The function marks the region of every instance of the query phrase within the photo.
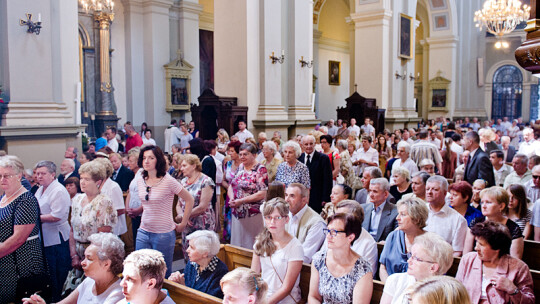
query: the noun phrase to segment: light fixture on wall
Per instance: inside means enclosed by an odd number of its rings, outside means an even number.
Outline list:
[[[93,12],[103,12],[109,14],[113,14],[114,10],[114,5],[115,5],[113,0],[79,0],[79,2],[86,12],[86,13]]]
[[[405,80],[407,76],[405,71],[404,70],[403,74],[399,74],[399,73],[397,70],[395,74],[396,79],[400,79]]]
[[[304,60],[303,56],[301,56],[301,59],[299,61],[301,65],[301,67],[306,67],[310,68],[313,67],[313,60],[309,61],[309,62]]]
[[[494,46],[497,50],[498,49],[504,48],[506,48],[504,49],[509,48],[509,44],[508,42],[503,40],[501,40],[497,41],[494,45]]]
[[[279,62],[281,65],[284,61],[284,57],[285,58],[284,54],[284,50],[282,50],[281,57],[275,57],[274,53],[273,51],[271,56],[269,56],[272,62],[272,64],[276,64],[274,63]]]
[[[38,21],[36,22],[35,23],[32,19],[32,14],[26,12],[26,16],[27,20],[20,19],[20,25],[23,26],[28,26],[27,32],[30,33],[34,33],[38,36],[42,27],[41,24],[41,16],[40,12],[38,15]]]
[[[419,74],[418,72],[416,77],[412,75],[414,74],[410,73],[409,76],[410,81],[412,81],[416,80],[420,78],[420,72]]]
[[[524,5],[522,6],[521,2],[517,0],[486,0],[482,9],[475,12],[474,22],[476,22],[476,26],[481,30],[485,26],[488,32],[500,37],[513,31],[518,24],[528,19],[530,15],[531,7]]]

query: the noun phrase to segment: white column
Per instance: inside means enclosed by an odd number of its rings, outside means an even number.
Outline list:
[[[198,0],[180,0],[178,11],[179,13],[179,49],[181,50],[185,60],[194,67],[191,74],[191,86],[190,90],[191,94],[190,101],[192,103],[198,103],[197,99],[200,95],[200,72],[199,35],[199,16],[203,10],[202,5],[198,5]],[[176,52],[170,54],[173,60],[176,56]]]
[[[286,61],[289,78],[288,98],[289,106],[289,119],[293,119],[298,121],[315,119],[315,115],[311,108],[312,100],[312,80],[313,70],[306,67],[302,68],[298,61],[302,57],[311,59],[313,55],[313,1],[307,0],[296,0],[294,1],[288,1],[289,14],[288,19],[289,28],[288,45],[288,49],[286,52]]]
[[[350,71],[354,71],[355,67],[355,25],[351,18],[347,16],[346,21],[347,25],[348,24],[350,32],[349,39],[349,47],[350,51],[349,53],[350,67]],[[355,73],[353,72],[350,73],[349,82],[349,90],[351,96],[355,91],[355,86],[356,84]]]
[[[447,103],[449,111],[448,113],[440,112],[432,112],[427,116],[431,117],[446,116],[452,117],[455,105],[456,105],[456,63],[457,46],[458,38],[452,35],[447,36],[442,36],[430,37],[426,39],[429,49],[428,79],[432,79],[437,76],[437,72],[442,71],[442,77],[450,80],[449,88],[447,96]],[[491,112],[487,113],[489,117]],[[432,101],[427,100],[428,103]],[[441,60],[443,58],[446,60]]]
[[[319,88],[321,81],[321,76],[319,69],[319,41],[322,36],[322,32],[317,29],[313,29],[313,73],[317,78],[315,89],[315,113],[317,117],[320,117],[320,113],[319,102],[320,104]]]

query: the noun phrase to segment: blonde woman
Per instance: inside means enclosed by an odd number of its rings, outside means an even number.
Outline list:
[[[275,198],[263,204],[262,209],[265,226],[263,230],[257,237],[254,246],[254,253],[251,268],[254,271],[261,274],[264,281],[268,283],[268,303],[285,303],[294,304],[301,300],[301,295],[299,285],[299,277],[303,261],[303,249],[302,245],[298,240],[288,233],[285,227],[288,222],[289,206],[287,202],[281,198]]]
[[[216,140],[218,150],[217,151],[225,155],[227,151],[229,142],[230,142],[229,136],[226,130],[222,128],[218,130],[217,135],[218,136]]]
[[[418,282],[409,289],[408,296],[409,303],[426,303],[449,304],[459,303],[460,304],[470,304],[471,302],[470,298],[464,285],[454,278],[447,276],[434,276]]]
[[[235,269],[228,273],[221,279],[220,284],[224,295],[223,302],[225,304],[235,303],[236,304],[261,304],[265,303],[266,293],[268,288],[267,283],[263,280],[259,274],[245,267],[241,267]]]

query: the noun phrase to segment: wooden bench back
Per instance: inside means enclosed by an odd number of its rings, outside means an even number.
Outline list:
[[[527,239],[524,243],[524,249],[523,256],[522,260],[528,265],[531,270],[539,270],[540,272],[540,242],[531,241]]]
[[[175,303],[190,304],[199,304],[203,303],[207,304],[222,303],[222,300],[218,298],[196,290],[174,282],[165,279],[164,283],[163,288],[168,289],[169,295]]]

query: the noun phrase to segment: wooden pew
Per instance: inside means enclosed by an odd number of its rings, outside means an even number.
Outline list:
[[[373,280],[373,292],[370,304],[379,304],[382,297],[384,287],[384,283],[378,280]]]
[[[540,272],[540,242],[530,241],[531,240],[526,240],[524,246],[524,251],[522,260],[528,265],[531,270],[539,270]]]
[[[218,303],[222,303],[222,300],[218,298],[196,290],[174,282],[165,279],[163,286],[169,293],[169,295],[175,303],[190,304],[198,304],[202,303],[209,304]]]

